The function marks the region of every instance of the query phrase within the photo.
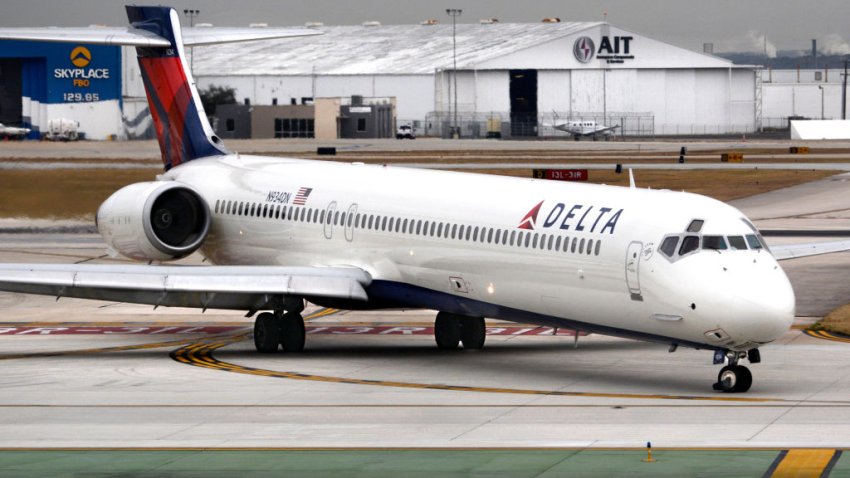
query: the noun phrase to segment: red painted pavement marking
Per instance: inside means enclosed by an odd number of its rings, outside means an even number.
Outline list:
[[[123,334],[148,335],[161,334],[219,334],[249,328],[250,324],[243,326],[217,326],[213,325],[197,326],[43,326],[36,327],[28,326],[0,326],[0,335],[35,335],[39,336],[48,335],[100,335]],[[433,335],[434,331],[433,327],[417,326],[375,326],[363,325],[341,326],[328,326],[312,325],[306,327],[306,334],[351,335]],[[550,327],[528,327],[507,326],[503,327],[486,327],[487,335],[510,336],[528,335],[533,336],[575,336],[575,331],[566,329],[554,329]]]
[[[145,335],[160,334],[214,334],[244,329],[243,327],[235,326],[171,326],[167,327],[155,326],[119,327],[111,326],[87,326],[83,327],[77,326],[43,326],[41,327],[0,327],[0,335],[96,335],[129,334]]]

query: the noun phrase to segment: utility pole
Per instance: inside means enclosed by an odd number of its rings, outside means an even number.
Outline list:
[[[190,27],[194,26],[194,17],[200,14],[200,10],[196,9],[184,9],[183,11],[184,15],[188,16],[190,21]],[[191,52],[190,61],[190,71],[194,77],[193,67],[194,55],[193,51],[193,47],[190,47],[190,54]]]
[[[844,65],[843,83],[842,90],[842,120],[846,120],[846,106],[847,86],[848,64],[848,58],[845,56]]]
[[[458,140],[460,137],[460,129],[458,125],[457,96],[457,67],[456,44],[456,17],[462,14],[462,9],[446,9],[446,14],[452,17],[453,27],[453,80],[453,90],[454,114],[452,130],[452,135],[456,134]]]

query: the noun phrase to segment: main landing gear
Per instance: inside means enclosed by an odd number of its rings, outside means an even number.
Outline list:
[[[434,330],[436,343],[439,349],[446,350],[457,349],[461,342],[464,349],[472,349],[477,350],[483,348],[486,335],[486,331],[484,318],[463,316],[440,311],[436,317]]]
[[[303,351],[305,343],[305,326],[301,313],[304,308],[302,299],[293,299],[284,301],[283,307],[275,309],[273,313],[266,312],[259,314],[255,321],[254,330],[254,343],[257,351],[263,353],[272,353],[277,351],[280,346],[284,352],[298,352]]]
[[[718,375],[718,381],[713,386],[714,390],[721,391],[728,393],[742,393],[748,391],[752,384],[752,375],[750,371],[747,367],[738,364],[740,359],[747,358],[752,363],[760,363],[760,353],[758,349],[752,349],[747,352],[715,351],[715,363],[728,363],[720,371]]]

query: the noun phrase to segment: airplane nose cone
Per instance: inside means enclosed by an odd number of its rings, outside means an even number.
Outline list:
[[[787,332],[793,323],[795,315],[795,296],[790,282],[782,269],[778,265],[769,273],[752,276],[750,281],[736,284],[734,293],[737,310],[741,312],[740,316],[746,323],[742,331],[743,337],[750,341],[762,343],[772,342]]]

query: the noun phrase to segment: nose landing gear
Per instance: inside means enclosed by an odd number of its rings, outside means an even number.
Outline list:
[[[729,362],[721,369],[718,375],[718,381],[713,386],[714,390],[729,393],[740,393],[747,392],[750,388],[752,384],[752,375],[750,371],[747,367],[738,364],[739,360],[748,356],[750,363],[760,363],[760,354],[758,349],[753,349],[748,352],[731,352],[717,351],[715,354],[715,363]]]

